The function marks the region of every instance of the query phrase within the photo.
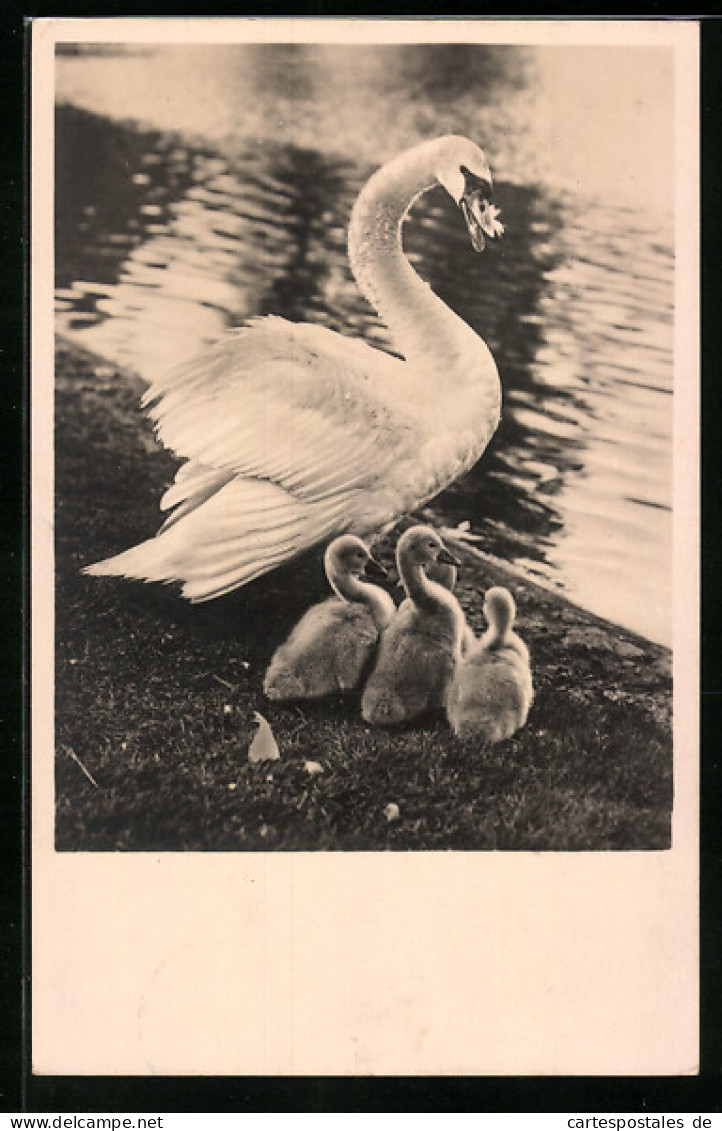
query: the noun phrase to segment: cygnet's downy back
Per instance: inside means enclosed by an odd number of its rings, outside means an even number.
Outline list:
[[[447,717],[454,733],[461,739],[474,739],[491,744],[507,739],[526,723],[533,696],[533,689],[528,648],[513,630],[516,608],[511,592],[502,587],[494,587],[487,592],[483,607],[489,628],[458,665],[456,674],[449,688],[446,704]]]

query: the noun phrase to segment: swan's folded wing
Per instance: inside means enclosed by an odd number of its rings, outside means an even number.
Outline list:
[[[143,402],[155,421],[159,439],[177,454],[220,474],[249,476],[273,481],[295,496],[312,501],[376,482],[419,442],[412,407],[402,407],[394,385],[405,367],[400,360],[323,328],[295,324],[273,317],[254,320],[247,326],[226,336],[217,346],[150,387]],[[166,501],[180,501],[182,490]]]

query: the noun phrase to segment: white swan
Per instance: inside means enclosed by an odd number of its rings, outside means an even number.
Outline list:
[[[397,547],[397,566],[407,595],[381,638],[376,665],[366,684],[362,698],[362,715],[367,722],[383,725],[394,725],[408,721],[429,710],[443,705],[447,688],[460,657],[466,619],[458,601],[444,585],[430,580],[425,571],[436,563],[459,564],[445,548],[438,534],[428,526],[416,526],[406,531],[399,540]]]
[[[112,558],[87,567],[84,572],[182,584],[183,595],[195,602],[211,599],[243,585],[342,531],[372,538],[434,495],[476,463],[499,424],[500,388],[496,365],[484,341],[440,300],[412,269],[402,249],[400,228],[415,198],[440,182],[462,209],[476,251],[504,230],[490,201],[491,175],[485,154],[467,138],[449,135],[419,144],[384,166],[365,185],[352,210],[348,246],[351,269],[360,288],[386,322],[401,359],[324,328],[271,317],[255,319],[167,377],[152,382],[142,402],[155,420],[160,441],[185,461],[160,505],[171,513],[156,536]]]
[[[446,706],[447,716],[454,733],[462,739],[477,738],[490,744],[510,737],[526,722],[533,696],[533,688],[528,647],[513,630],[516,608],[511,592],[502,587],[494,587],[487,591],[484,604],[484,612],[490,627],[464,657],[449,688]]]
[[[357,537],[346,535],[333,540],[324,554],[326,574],[335,595],[309,609],[294,628],[289,637],[274,653],[264,680],[264,692],[270,700],[283,700],[318,697],[355,688],[376,647],[380,633],[386,628],[395,612],[395,603],[386,591],[362,578],[361,573],[373,562],[368,547]]]

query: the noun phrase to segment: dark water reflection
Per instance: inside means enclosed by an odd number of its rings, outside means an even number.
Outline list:
[[[435,505],[447,521],[469,520],[486,549],[563,588],[581,603],[657,639],[669,642],[669,572],[672,255],[632,209],[586,202],[583,207],[538,183],[521,184],[500,178],[495,195],[507,229],[503,240],[480,257],[472,251],[456,208],[441,189],[420,200],[404,235],[408,255],[436,292],[486,339],[497,360],[505,392],[503,423],[484,457],[468,477],[445,492]],[[346,227],[352,202],[374,163],[349,160],[333,146],[295,146],[264,136],[262,142],[231,147],[185,143],[163,130],[144,130],[64,104],[57,112],[56,271],[58,328],[100,352],[145,374],[174,363],[250,315],[271,313],[319,323],[393,350],[386,332],[355,287],[346,260]],[[406,56],[405,89],[435,91],[442,133],[445,103],[462,87],[473,58],[462,48],[431,59],[419,48]],[[496,50],[483,73],[488,93],[502,81],[524,86],[525,56]],[[296,54],[290,71],[279,48],[276,70],[257,76],[276,97],[304,92]]]

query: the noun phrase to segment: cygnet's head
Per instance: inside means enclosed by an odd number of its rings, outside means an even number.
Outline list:
[[[426,567],[436,563],[441,563],[458,566],[459,562],[445,547],[438,533],[430,527],[419,525],[411,528],[404,533],[399,540],[397,547],[397,561],[400,574],[406,566],[417,566]]]
[[[516,606],[511,593],[505,587],[493,587],[486,592],[483,610],[489,625],[500,633],[508,631],[513,625],[516,613]]]
[[[478,251],[483,251],[486,244],[486,238],[493,239],[503,233],[504,227],[498,218],[499,212],[492,202],[492,176],[486,154],[474,143],[463,136],[449,135],[439,139],[436,177],[462,211],[466,221],[472,246]]]
[[[384,572],[381,566],[373,559],[369,549],[361,539],[352,535],[344,535],[331,542],[325,551],[324,560],[326,572],[330,580],[341,575],[358,577],[365,572],[368,566],[372,564],[382,575]]]

